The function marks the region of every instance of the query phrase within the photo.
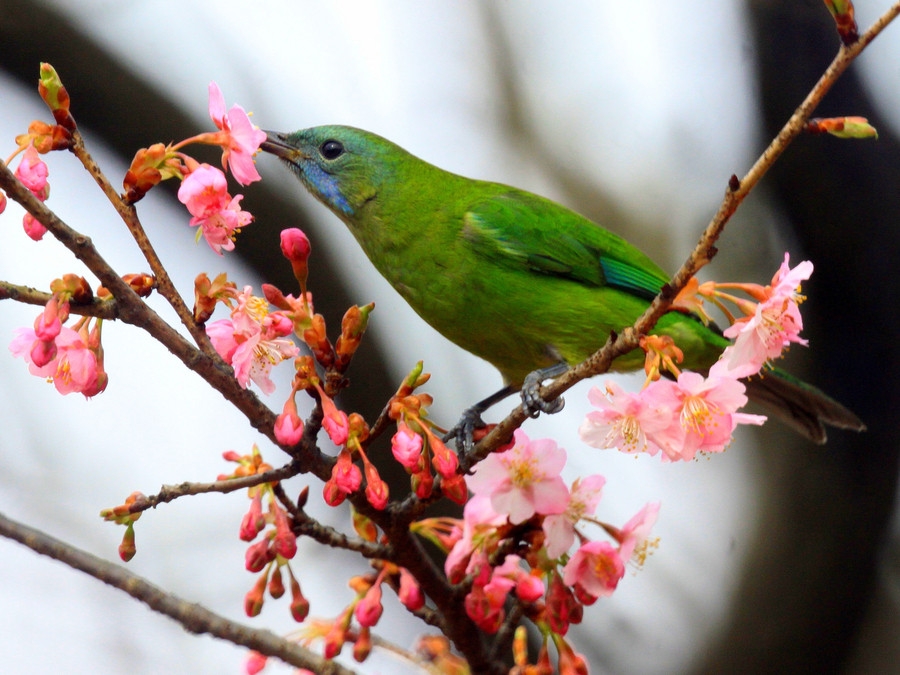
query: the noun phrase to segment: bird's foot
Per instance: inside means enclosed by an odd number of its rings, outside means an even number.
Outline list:
[[[525,411],[532,418],[536,418],[542,413],[553,414],[563,409],[565,402],[561,397],[548,401],[541,396],[540,389],[543,381],[559,376],[568,369],[568,365],[564,363],[559,363],[552,366],[531,372],[525,378],[521,390],[521,395]]]
[[[456,425],[452,428],[444,435],[442,440],[446,443],[452,440],[455,442],[458,453],[470,452],[474,444],[474,437],[476,430],[484,428],[486,425],[481,416],[484,409],[479,404],[475,404],[464,411]]]

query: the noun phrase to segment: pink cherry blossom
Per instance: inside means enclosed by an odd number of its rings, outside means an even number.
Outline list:
[[[669,460],[692,460],[698,451],[721,452],[730,441],[737,424],[761,424],[767,419],[763,416],[743,414],[736,411],[747,403],[744,384],[735,379],[713,375],[708,378],[690,371],[683,371],[676,382],[661,379],[650,384],[645,390],[645,398],[654,405],[672,411],[671,423],[664,429],[653,433],[653,439],[664,451]]]
[[[362,474],[359,468],[353,461],[349,451],[344,447],[338,455],[337,460],[332,470],[332,478],[337,488],[345,494],[350,494],[358,490],[362,482]]]
[[[63,325],[55,340],[56,354],[42,366],[33,361],[32,348],[37,336],[33,329],[23,328],[16,329],[16,336],[9,347],[14,356],[22,357],[29,365],[29,371],[34,375],[52,380],[55,387],[63,395],[74,392],[82,393],[87,397],[97,394],[105,387],[105,376],[94,352],[88,348],[79,333]]]
[[[190,221],[190,226],[199,226],[204,237],[216,253],[222,256],[222,250],[234,250],[234,235],[253,220],[253,215],[240,209],[241,194],[232,198],[228,193],[225,176],[220,170],[207,164],[202,164],[185,178],[178,190],[178,199],[184,203],[193,217]]]
[[[595,597],[604,597],[612,594],[620,580],[624,575],[624,564],[619,554],[612,545],[605,541],[591,541],[581,546],[565,566],[563,573],[563,580],[567,586],[578,586],[589,595]]]
[[[221,131],[222,137],[218,143],[223,147],[222,165],[224,169],[229,167],[236,180],[243,186],[261,179],[254,165],[253,156],[266,139],[266,134],[251,123],[247,114],[240,105],[235,105],[226,113],[223,93],[215,82],[209,82],[209,114],[212,120]]]
[[[270,394],[276,387],[269,377],[272,366],[281,361],[296,356],[300,350],[291,340],[283,338],[285,328],[290,329],[291,323],[282,321],[278,312],[269,313],[267,300],[253,295],[251,287],[246,286],[238,297],[238,305],[232,312],[231,319],[217,321],[207,325],[206,330],[214,347],[221,357],[234,368],[236,379],[245,389],[251,380],[265,393]]]
[[[671,414],[667,409],[654,404],[646,398],[644,389],[639,395],[624,390],[612,381],[606,381],[606,392],[595,386],[589,392],[589,401],[600,410],[589,412],[579,430],[580,438],[590,446],[600,448],[616,448],[625,453],[645,452],[654,456],[660,449],[653,439],[655,433],[667,427],[671,420]]]
[[[798,292],[801,282],[809,278],[814,268],[810,261],[803,261],[791,270],[789,263],[789,254],[785,252],[785,259],[769,286],[763,289],[764,300],[757,304],[753,315],[737,321],[724,332],[725,337],[735,338],[734,344],[726,349],[719,361],[714,367],[716,373],[736,378],[746,377],[757,373],[769,362],[780,357],[784,349],[792,343],[806,345],[807,341],[799,337],[803,324],[798,304],[802,299]]]
[[[470,489],[477,495],[488,496],[495,511],[502,514],[508,514],[511,524],[519,524],[531,518],[535,513],[547,515],[564,512],[568,501],[568,490],[559,474],[566,461],[566,452],[550,439],[530,440],[521,428],[514,431],[514,446],[505,452],[491,454],[476,467],[474,475],[468,482]]]
[[[619,553],[622,559],[626,561],[634,558],[638,564],[642,564],[647,553],[650,530],[656,522],[660,506],[659,502],[646,504],[640,511],[627,522],[619,532],[618,539],[620,543]]]
[[[275,436],[279,443],[292,446],[297,444],[302,437],[304,428],[303,422],[297,414],[297,409],[294,401],[292,393],[285,405],[282,413],[276,419],[273,431]]]
[[[495,512],[489,497],[475,495],[466,504],[463,514],[463,528],[461,537],[457,539],[445,560],[445,572],[451,583],[458,583],[466,574],[480,570],[480,562],[471,563],[474,551],[487,547],[496,542],[497,529],[507,521],[506,516]],[[486,563],[486,555],[482,558]]]
[[[545,536],[545,544],[547,555],[550,559],[554,559],[567,552],[574,542],[575,538],[575,526],[585,516],[593,514],[600,499],[605,480],[602,475],[593,475],[580,479],[576,479],[572,486],[569,502],[565,511],[561,514],[546,516],[542,525]]]

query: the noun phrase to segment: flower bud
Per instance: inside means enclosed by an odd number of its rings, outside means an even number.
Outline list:
[[[417,610],[424,606],[425,602],[424,596],[418,583],[411,573],[405,568],[400,567],[400,586],[398,595],[401,603],[411,611]]]
[[[356,605],[355,614],[357,620],[361,626],[366,627],[374,626],[380,618],[383,611],[381,602],[382,598],[381,584],[374,584],[367,592],[361,601]]]
[[[359,632],[357,639],[354,644],[353,652],[353,656],[356,661],[360,663],[364,662],[371,652],[372,646],[372,642],[369,627],[362,627]]]
[[[134,529],[133,523],[129,523],[127,527],[121,543],[118,549],[119,557],[125,562],[129,562],[134,556],[136,552]]]
[[[303,622],[307,617],[309,610],[309,602],[303,595],[299,584],[291,574],[291,585],[292,601],[290,606],[290,610],[293,618],[298,622]]]
[[[262,570],[274,557],[274,552],[270,546],[269,538],[265,538],[247,548],[245,555],[245,566],[247,570],[254,573]]]
[[[268,586],[269,593],[272,598],[277,599],[281,597],[285,592],[285,588],[283,583],[281,569],[280,567],[276,567],[271,576]]]
[[[311,246],[308,237],[299,228],[289,228],[282,231],[280,239],[282,253],[290,262],[295,276],[303,292],[305,292],[308,273],[308,261],[311,251]]]
[[[245,597],[244,607],[247,616],[252,617],[257,616],[261,611],[264,601],[264,595],[267,579],[267,574],[261,574],[253,588],[249,591]]]

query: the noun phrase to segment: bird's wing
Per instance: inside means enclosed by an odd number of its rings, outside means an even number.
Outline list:
[[[652,260],[627,242],[576,213],[549,200],[527,193],[511,190],[474,204],[465,215],[462,236],[478,253],[489,257],[492,261],[525,268],[535,272],[567,278],[589,286],[612,286],[651,301],[669,278]]]

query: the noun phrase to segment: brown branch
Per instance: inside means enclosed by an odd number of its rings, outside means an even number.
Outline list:
[[[0,281],[0,300],[10,299],[21,303],[44,307],[51,298],[51,294],[30,287],[14,284],[4,281]],[[79,304],[72,301],[69,306],[69,312],[73,314],[113,320],[118,318],[118,312],[117,305],[114,299],[102,299],[94,297],[89,303]]]
[[[686,261],[632,326],[623,329],[620,334],[613,333],[601,349],[541,389],[541,396],[546,400],[553,400],[582,380],[606,372],[615,359],[638,348],[640,337],[647,334],[661,317],[669,310],[676,296],[702,267],[709,263],[716,253],[715,244],[731,217],[745,198],[789,145],[803,130],[806,123],[821,100],[851,63],[900,13],[900,1],[893,4],[855,43],[841,46],[836,56],[807,96],[742,179],[732,176],[718,210],[702,234],[697,245]],[[465,471],[502,445],[528,417],[524,407],[519,405],[466,455],[460,459],[461,470]]]
[[[273,491],[278,499],[286,508],[293,518],[292,532],[296,535],[305,535],[324,545],[356,552],[368,559],[385,560],[390,560],[391,556],[390,547],[384,546],[355,537],[350,537],[329,526],[325,525],[314,519],[289,498],[281,484],[274,486]]]
[[[102,559],[33,528],[10,519],[0,513],[0,535],[15,540],[38,553],[58,560],[128,594],[158,612],[175,620],[188,631],[197,634],[207,634],[281,660],[296,667],[310,669],[317,673],[333,675],[352,675],[352,671],[307,649],[278,636],[269,631],[251,628],[220,616],[197,604],[181,599],[118,565]]]
[[[175,485],[163,485],[156,495],[138,497],[129,507],[128,513],[138,513],[185,496],[210,493],[215,492],[224,494],[269,482],[274,482],[292,477],[301,472],[299,464],[296,460],[282,467],[258,474],[203,483],[197,482],[185,482]]]

